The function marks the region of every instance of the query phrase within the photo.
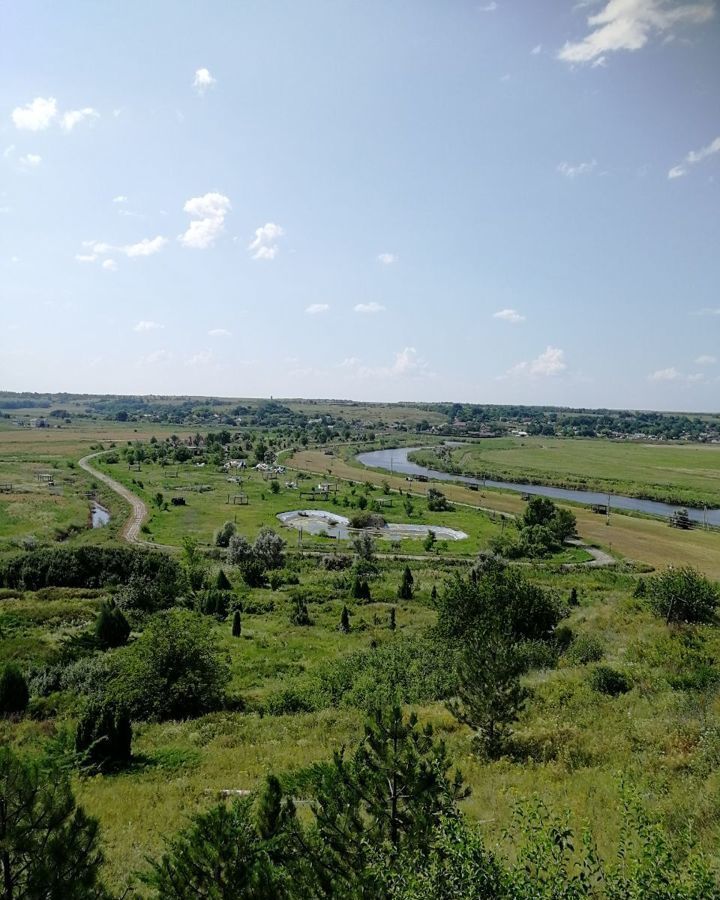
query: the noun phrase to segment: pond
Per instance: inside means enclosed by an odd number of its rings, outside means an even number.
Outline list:
[[[351,528],[347,517],[324,510],[307,510],[290,511],[278,514],[277,518],[285,525],[312,535],[325,535],[339,539],[348,540],[357,534],[360,530]],[[438,540],[464,540],[469,536],[461,531],[442,526],[399,523],[387,523],[384,527],[372,529],[361,529],[369,532],[375,537],[388,540],[419,539],[426,537],[429,531],[433,531]]]
[[[567,489],[544,485],[509,482],[453,474],[432,469],[408,460],[408,454],[424,448],[414,447],[378,450],[358,454],[356,459],[365,466],[394,473],[415,476],[423,475],[434,480],[450,481],[504,489],[590,505],[607,505],[609,500],[612,509],[637,511],[654,516],[669,518],[681,507],[673,504],[599,492]],[[720,509],[703,510],[688,508],[688,516],[693,522],[720,526]]]
[[[110,514],[108,510],[96,502],[94,500],[91,504],[91,518],[92,528],[97,528],[102,527],[108,524],[110,520]]]

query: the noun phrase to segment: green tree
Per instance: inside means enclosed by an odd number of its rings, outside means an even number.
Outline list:
[[[253,554],[256,559],[262,562],[266,569],[276,569],[281,568],[284,564],[284,553],[286,542],[271,528],[265,526],[260,529],[253,545]]]
[[[102,603],[95,624],[95,637],[101,649],[108,649],[124,645],[128,640],[131,629],[126,617],[113,601]]]
[[[3,746],[0,750],[0,890],[3,900],[85,900],[108,897],[99,878],[103,860],[99,845],[99,827],[97,821],[89,817],[76,804],[66,773],[46,761],[24,759]]]
[[[341,612],[341,616],[339,628],[340,631],[346,634],[350,632],[351,629],[350,624],[349,612],[346,606],[344,605]]]
[[[120,664],[120,671],[114,682],[115,697],[119,700],[125,700],[133,718],[158,720],[191,717],[216,708],[221,704],[230,673],[228,660],[218,649],[209,619],[189,610],[174,609],[157,614],[152,618],[140,638],[126,650]]]
[[[7,662],[0,672],[0,715],[9,715],[22,713],[26,710],[29,700],[29,692],[26,680],[16,663]]]
[[[414,578],[408,565],[404,567],[401,583],[398,589],[398,598],[404,600],[408,600],[412,599],[413,593]]]
[[[507,746],[512,727],[530,694],[521,684],[520,679],[524,666],[524,660],[518,652],[518,646],[498,622],[491,630],[487,622],[483,633],[475,636],[463,649],[458,667],[458,684],[457,697],[447,703],[448,709],[461,722],[469,726],[474,732],[473,745],[475,751],[490,758],[497,758]]]
[[[105,772],[127,765],[131,761],[132,728],[129,715],[121,705],[107,701],[91,700],[83,712],[77,726],[75,740],[75,750],[81,757],[83,767]]]
[[[218,572],[215,581],[215,587],[219,590],[228,592],[232,591],[232,584],[225,573],[222,567]]]
[[[431,529],[429,529],[425,538],[423,542],[423,546],[426,552],[431,552],[433,549],[436,542],[436,533]]]
[[[236,534],[236,526],[235,522],[228,520],[219,528],[215,535],[215,545],[221,547],[226,548],[229,546],[231,538]]]
[[[231,632],[233,637],[240,637],[242,628],[241,617],[241,613],[239,609],[236,609],[233,615],[232,624],[232,630]]]
[[[396,609],[393,605],[390,610],[389,617],[389,628],[391,631],[395,631],[397,626],[396,623]]]
[[[690,566],[676,568],[670,567],[662,573],[649,579],[647,585],[651,608],[659,615],[664,617],[667,623],[676,622],[706,623],[713,620],[717,607],[720,602],[720,589],[716,583],[711,581]]]

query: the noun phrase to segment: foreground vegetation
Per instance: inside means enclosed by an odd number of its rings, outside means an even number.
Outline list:
[[[5,823],[5,897],[204,896],[306,897],[695,898],[718,896],[720,681],[717,583],[682,563],[684,550],[716,535],[677,532],[657,523],[618,517],[679,541],[671,558],[659,543],[655,567],[620,561],[614,568],[562,567],[587,558],[559,547],[576,528],[584,538],[597,516],[499,494],[490,498],[506,516],[484,509],[489,498],[452,485],[418,485],[358,469],[320,449],[295,454],[308,464],[280,474],[299,432],[280,428],[184,436],[117,422],[102,437],[81,427],[17,439],[11,464],[38,495],[38,509],[51,494],[31,477],[35,467],[67,478],[57,503],[85,524],[67,535],[37,527],[17,509],[0,548],[0,771],[0,793],[16,812]],[[465,542],[379,541],[364,527],[349,542],[282,531],[276,513],[300,507],[299,494],[323,481],[338,485],[320,505],[353,518],[447,525],[469,533]],[[113,515],[110,528],[89,529],[84,490],[94,479],[68,464],[102,446],[97,466],[132,489],[149,507],[144,550],[117,542],[125,508],[118,497],[101,495]],[[269,471],[226,470],[227,458],[268,461]],[[227,504],[228,491],[246,493],[248,505]],[[13,508],[25,495],[1,495],[0,507]],[[55,823],[50,840],[39,824],[47,813]]]

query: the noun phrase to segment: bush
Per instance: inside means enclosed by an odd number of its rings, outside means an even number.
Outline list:
[[[321,567],[328,571],[341,571],[350,568],[352,564],[352,559],[350,556],[342,554],[329,554],[322,557],[320,563]]]
[[[0,674],[0,715],[8,715],[22,713],[26,710],[29,700],[29,692],[25,678],[17,665],[13,663],[5,663]]]
[[[216,533],[215,536],[215,544],[219,547],[228,547],[231,539],[235,534],[236,530],[236,524],[232,521],[226,521]]]
[[[367,510],[363,510],[353,515],[350,520],[350,527],[354,529],[377,529],[385,527],[386,521],[384,517],[378,513]]]
[[[206,618],[188,610],[174,609],[155,615],[136,643],[126,650],[120,664],[120,673],[113,683],[116,699],[126,700],[130,714],[135,718],[157,720],[192,717],[217,708],[222,702],[225,688],[230,678],[229,661],[219,651],[212,633],[212,627]]]
[[[124,645],[128,640],[130,633],[130,625],[120,609],[112,601],[101,605],[95,624],[95,635],[98,645],[104,650]]]
[[[609,666],[596,666],[591,673],[590,682],[593,689],[599,692],[612,696],[617,696],[626,693],[632,688],[628,678],[624,673]]]
[[[313,624],[310,617],[305,597],[301,593],[297,593],[291,598],[292,604],[290,619],[291,624],[299,626],[309,626]]]
[[[131,758],[132,728],[128,712],[114,703],[91,701],[85,709],[76,729],[75,750],[82,757],[81,766],[105,772],[127,765]]]
[[[266,526],[260,529],[252,548],[254,557],[262,562],[266,569],[276,569],[281,568],[284,564],[284,553],[286,542],[272,529]]]
[[[661,574],[649,579],[647,587],[651,607],[656,614],[664,617],[668,623],[673,622],[707,623],[713,620],[717,606],[720,602],[720,588],[692,567],[687,566],[679,568],[669,568]]]
[[[594,635],[581,634],[576,636],[573,640],[565,656],[575,664],[584,665],[589,663],[598,661],[604,657],[604,646],[602,641]]]
[[[453,507],[442,492],[434,488],[429,488],[427,492],[427,502],[428,510],[433,511],[452,511]]]

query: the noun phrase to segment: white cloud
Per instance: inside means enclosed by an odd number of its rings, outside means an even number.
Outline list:
[[[79,262],[84,263],[93,262],[97,260],[97,256],[94,254],[76,254],[75,259]]]
[[[214,361],[214,356],[211,350],[204,350],[196,353],[184,362],[187,367],[200,367],[205,366]]]
[[[532,377],[545,377],[558,375],[567,369],[567,364],[565,363],[563,350],[549,345],[543,353],[533,360],[520,362],[510,370],[508,374],[513,375],[526,375]]]
[[[64,131],[72,131],[75,126],[86,119],[94,119],[99,117],[99,113],[93,108],[88,107],[81,109],[68,111],[63,114],[60,123]]]
[[[578,176],[588,174],[594,170],[597,164],[595,159],[588,162],[584,162],[574,165],[564,161],[557,166],[557,171],[561,174],[568,178],[573,179]]]
[[[491,2],[478,6],[478,10],[481,12],[493,12],[497,10],[498,6],[497,2],[495,0],[491,0]]]
[[[696,365],[706,366],[713,365],[717,363],[717,359],[714,355],[705,354],[698,356],[695,360]]]
[[[321,314],[326,312],[330,309],[330,305],[325,303],[315,303],[310,305],[305,309],[305,313],[309,315],[316,315]]]
[[[346,358],[339,364],[339,368],[348,370],[358,377],[363,378],[394,378],[420,376],[428,376],[427,363],[420,357],[416,348],[408,346],[397,352],[392,363],[388,366],[371,367],[362,365],[360,361],[354,357]]]
[[[673,179],[687,175],[687,166],[692,166],[704,160],[710,156],[720,152],[720,136],[718,136],[706,146],[696,151],[690,151],[686,156],[682,164],[677,165],[671,168],[668,173],[668,178]]]
[[[133,330],[137,332],[145,332],[163,329],[164,327],[163,325],[154,321],[150,320],[141,320],[134,326]]]
[[[530,51],[532,55],[538,55],[541,53],[542,49],[542,44],[538,44]]]
[[[505,321],[514,324],[526,321],[526,316],[513,309],[503,309],[493,313],[493,318]]]
[[[183,208],[193,219],[188,228],[178,239],[184,246],[195,249],[205,249],[214,245],[215,241],[224,230],[224,223],[226,215],[231,208],[229,198],[217,192],[211,192],[202,196],[192,198],[186,202]]]
[[[588,17],[587,21],[590,31],[581,41],[566,43],[557,54],[559,59],[571,63],[594,63],[606,54],[623,50],[634,51],[643,48],[652,37],[662,35],[667,39],[672,36],[674,28],[681,25],[699,25],[711,19],[715,11],[712,0],[678,4],[669,0],[610,0],[602,10]]]
[[[211,74],[207,68],[200,68],[195,71],[193,86],[198,94],[201,96],[211,87],[216,84],[216,79]]]
[[[391,265],[397,263],[399,258],[397,254],[385,252],[381,253],[377,256],[377,259],[381,264],[386,265]]]
[[[697,311],[696,315],[705,316],[720,316],[720,307],[716,308],[704,308],[698,311]]]
[[[152,255],[160,251],[168,242],[167,238],[159,235],[152,239],[145,238],[137,243],[123,246],[117,249],[129,257],[147,256]]]
[[[57,103],[55,98],[44,98],[38,97],[24,107],[18,107],[14,109],[11,115],[13,123],[20,130],[40,131],[48,128],[57,115]]]
[[[369,303],[360,303],[355,305],[353,309],[356,313],[365,314],[374,314],[386,311],[386,307],[374,301]]]
[[[12,144],[7,146],[3,152],[3,159],[9,159],[13,155],[16,149],[15,145]]]
[[[255,230],[255,237],[247,248],[252,254],[253,259],[273,260],[279,251],[276,241],[284,235],[284,229],[275,223],[269,222]]]
[[[122,204],[127,203],[128,199],[128,197],[124,195],[118,195],[111,200],[115,204]]]
[[[118,267],[116,262],[112,259],[106,259],[101,264],[102,268],[108,271],[116,271]]]
[[[412,373],[425,368],[426,365],[418,356],[417,350],[413,347],[406,347],[397,353],[393,364],[391,368],[391,373],[395,375],[404,375]]]
[[[223,328],[215,328],[208,331],[208,335],[212,337],[230,337],[232,333],[228,330]]]
[[[36,154],[30,153],[18,159],[21,165],[27,168],[34,168],[39,166],[42,161],[42,157]]]
[[[141,358],[139,362],[141,366],[153,366],[166,364],[170,362],[173,358],[171,353],[164,349],[159,349]]]
[[[654,372],[648,376],[649,380],[657,382],[662,381],[673,381],[681,379],[684,376],[674,367],[669,367]]]

